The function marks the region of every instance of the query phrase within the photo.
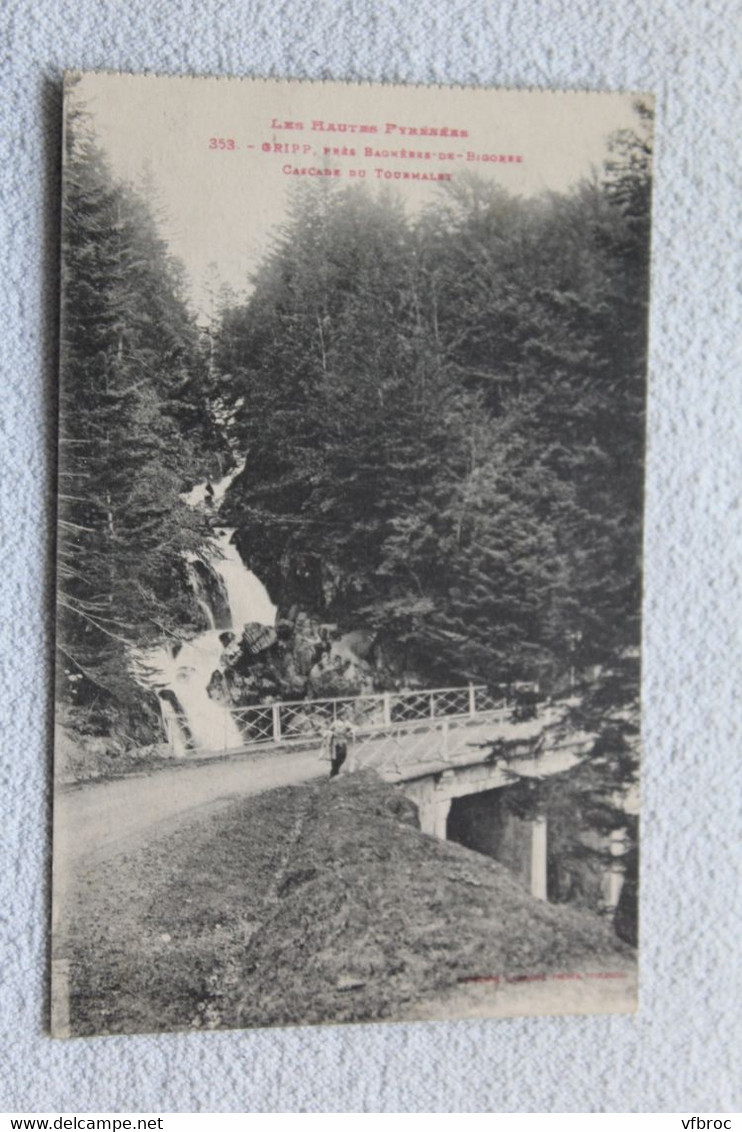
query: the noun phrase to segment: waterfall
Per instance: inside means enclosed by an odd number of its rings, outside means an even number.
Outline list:
[[[229,626],[224,626],[223,610],[215,608],[215,596],[202,581],[203,566],[197,569],[193,557],[189,563],[189,575],[196,599],[203,612],[209,628],[188,641],[139,652],[133,659],[133,667],[139,680],[158,691],[165,732],[171,749],[176,756],[185,755],[188,746],[206,750],[227,750],[242,745],[242,735],[228,705],[210,696],[209,687],[215,672],[220,671],[224,648],[223,629],[230,628],[239,639],[245,624],[255,622],[272,626],[275,621],[276,609],[262,583],[245,565],[232,541],[234,531],[218,526],[215,531],[216,550],[206,563],[221,588],[220,600],[227,601]],[[231,482],[243,468],[239,467],[217,483],[198,485],[184,497],[191,506],[218,505]],[[220,620],[224,627],[216,628]]]
[[[190,583],[196,597],[197,603],[203,614],[208,628],[212,630],[217,628],[216,621],[215,612],[204,591],[204,586],[200,575],[195,564],[195,560],[189,559],[188,564],[188,575]]]
[[[186,753],[188,736],[182,724],[177,710],[170,697],[162,693],[158,698],[159,700],[163,723],[168,744],[176,757],[183,757]]]
[[[227,490],[236,477],[244,470],[244,461],[220,480],[213,484],[208,481],[197,485],[189,492],[183,496],[184,501],[193,507],[209,503],[217,507],[221,502]]]
[[[208,690],[214,672],[219,669],[223,648],[220,630],[208,630],[171,651],[166,648],[151,650],[146,654],[145,661],[150,671],[149,679],[152,684],[171,693],[181,708],[188,734],[186,738],[193,746],[207,750],[224,750],[240,746],[242,739],[241,733],[227,706],[211,697]],[[170,698],[161,693],[159,697],[165,726],[172,736],[173,721],[177,723],[178,740],[171,744],[175,754],[179,749],[184,753],[182,740],[184,729]]]
[[[220,528],[216,531],[219,557],[212,560],[211,565],[224,584],[231,617],[231,628],[239,635],[246,623],[253,622],[274,626],[276,610],[270,599],[265,588],[256,575],[245,566],[232,539],[234,531],[230,529]]]

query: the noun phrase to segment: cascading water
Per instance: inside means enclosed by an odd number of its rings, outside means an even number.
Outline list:
[[[215,612],[205,593],[200,573],[196,567],[196,560],[188,561],[188,574],[190,583],[196,597],[197,604],[203,615],[209,629],[217,629]]]
[[[215,531],[217,548],[220,557],[212,559],[211,564],[223,584],[225,590],[231,618],[231,628],[239,634],[246,623],[253,622],[273,626],[275,622],[276,608],[271,601],[265,588],[256,575],[245,566],[236,547],[232,541],[234,531],[227,528],[220,528]]]
[[[215,597],[204,585],[196,558],[189,563],[193,589],[209,628],[189,641],[178,642],[172,649],[161,647],[143,652],[134,659],[141,681],[158,690],[164,726],[169,746],[175,755],[184,755],[189,746],[207,750],[225,750],[242,745],[242,735],[228,705],[212,698],[208,691],[214,673],[220,669],[224,647],[223,633],[229,629],[239,637],[245,624],[252,622],[273,626],[276,610],[265,588],[255,574],[246,567],[232,541],[233,530],[220,527],[215,529],[216,553],[209,558],[207,567],[214,575],[220,588],[221,608],[217,608]],[[230,483],[242,469],[238,468],[215,485],[198,485],[184,498],[191,506],[218,505]]]
[[[160,695],[159,700],[166,738],[168,745],[176,757],[184,757],[187,750],[187,739],[180,721],[177,708],[170,698]]]

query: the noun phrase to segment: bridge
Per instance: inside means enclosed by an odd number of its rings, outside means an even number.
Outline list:
[[[417,750],[429,753],[432,747],[442,755],[452,754],[471,739],[471,729],[510,717],[518,696],[533,685],[503,686],[491,689],[483,685],[401,691],[312,700],[286,701],[234,709],[230,713],[244,738],[243,751],[262,745],[288,746],[318,742],[333,723],[340,720],[353,724],[356,734],[354,749],[357,754],[372,745],[377,756],[404,758],[406,763]]]
[[[285,701],[230,710],[243,738],[243,744],[231,752],[298,750],[317,751],[328,728],[338,719],[352,724],[355,733],[344,772],[373,768],[384,780],[397,785],[417,805],[422,832],[444,839],[452,839],[500,860],[514,871],[535,897],[547,899],[548,828],[546,815],[521,820],[504,805],[505,792],[518,779],[539,779],[568,770],[584,758],[593,745],[594,735],[571,732],[566,736],[558,726],[569,704],[537,704],[534,684],[491,687],[471,684],[466,686],[420,689],[311,700]],[[602,903],[607,912],[616,907],[624,875],[618,866],[605,872]],[[619,858],[624,847],[618,839],[611,849]]]
[[[451,767],[483,764],[489,768],[487,778],[493,777],[494,762],[489,758],[493,743],[520,744],[528,751],[554,720],[554,711],[537,704],[538,687],[531,683],[491,686],[471,684],[463,686],[408,690],[343,697],[276,702],[229,709],[229,718],[242,738],[239,746],[225,739],[221,745],[212,738],[208,754],[247,753],[254,750],[309,749],[319,747],[327,731],[337,720],[352,724],[354,732],[347,769],[373,768],[387,780],[398,782],[415,781]]]

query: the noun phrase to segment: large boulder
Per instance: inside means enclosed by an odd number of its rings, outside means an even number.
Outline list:
[[[232,702],[238,706],[258,703],[263,697],[290,700],[352,696],[375,690],[377,670],[374,660],[375,635],[367,630],[354,630],[341,635],[337,625],[324,623],[314,616],[294,606],[272,627],[255,623],[246,624],[239,640],[227,642],[221,665]],[[224,689],[214,686],[215,694],[222,695]]]
[[[242,635],[242,647],[246,657],[256,657],[270,649],[276,644],[277,638],[276,630],[272,627],[256,622],[245,624]]]

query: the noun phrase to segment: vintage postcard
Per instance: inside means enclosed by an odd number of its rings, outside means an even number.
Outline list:
[[[636,1008],[641,563],[652,136],[652,96],[69,73],[65,81],[59,453],[59,533],[51,1031],[57,1036],[531,1014],[630,1012]]]

